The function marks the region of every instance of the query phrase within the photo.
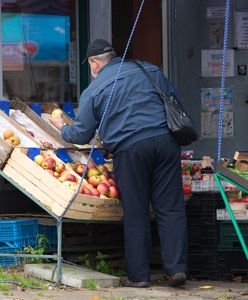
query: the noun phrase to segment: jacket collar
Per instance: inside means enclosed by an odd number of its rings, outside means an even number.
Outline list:
[[[120,63],[121,62],[121,58],[119,57],[115,57],[117,58],[112,59],[109,63],[104,65],[100,71],[99,74],[105,69],[117,63]]]

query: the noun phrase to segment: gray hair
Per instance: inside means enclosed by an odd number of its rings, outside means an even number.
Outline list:
[[[116,55],[115,51],[110,51],[112,52],[109,52],[95,56],[93,56],[89,57],[89,60],[97,59],[97,60],[108,63],[114,58],[116,57]]]

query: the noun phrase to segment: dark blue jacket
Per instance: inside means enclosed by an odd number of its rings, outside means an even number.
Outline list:
[[[110,104],[100,131],[100,136],[103,141],[105,149],[112,153],[115,153],[128,147],[135,142],[154,136],[160,135],[168,132],[165,111],[159,96],[156,92],[144,73],[138,66],[130,62],[125,62],[122,66],[113,94]],[[84,144],[89,142],[92,138],[101,120],[105,108],[110,96],[113,84],[115,80],[121,60],[120,58],[116,58],[104,66],[97,76],[83,92],[80,99],[77,115],[73,126],[63,126],[61,130],[62,136],[66,141],[77,144]],[[147,70],[163,91],[175,91],[158,67],[148,63],[142,62]]]

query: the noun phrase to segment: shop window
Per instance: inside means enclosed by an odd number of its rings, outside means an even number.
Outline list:
[[[2,36],[3,70],[3,93],[5,98],[11,100],[19,100],[27,102],[47,102],[51,101],[58,102],[76,101],[77,97],[76,62],[76,35],[75,0],[55,0],[51,1],[45,0],[40,1],[36,0],[25,0],[17,1],[2,1]]]

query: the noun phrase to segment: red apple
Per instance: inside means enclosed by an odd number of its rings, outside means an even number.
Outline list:
[[[53,175],[54,177],[58,179],[60,177],[60,173],[59,173],[55,171]]]
[[[33,137],[34,137],[34,133],[31,131],[27,130],[27,133]]]
[[[95,187],[99,184],[101,180],[99,175],[95,175],[93,176],[92,176],[88,178],[88,182],[94,186]]]
[[[109,180],[106,179],[106,180],[101,181],[101,183],[103,183],[107,185],[109,188],[111,185],[109,181]]]
[[[112,198],[118,198],[119,196],[119,191],[117,186],[113,185],[109,187],[109,197]]]
[[[67,174],[69,175],[65,175],[65,180],[64,181],[78,182],[77,181],[76,175],[75,177],[73,174],[72,174]]]
[[[84,171],[86,165],[81,163],[78,163],[75,168],[76,173],[80,175],[82,175]]]
[[[103,174],[107,179],[111,178],[112,177],[112,173],[111,172],[107,170],[108,171],[104,171]]]
[[[89,189],[85,187],[83,191],[84,194],[88,195],[92,195],[92,191]]]
[[[93,188],[91,191],[93,196],[99,197],[100,196],[100,192],[96,189],[98,188]]]
[[[55,171],[55,172],[60,173],[61,173],[65,170],[65,166],[64,163],[60,162],[56,162]]]
[[[88,171],[87,176],[88,178],[95,175],[99,175],[100,174],[99,170],[95,167],[91,168],[89,168]]]
[[[44,160],[44,158],[40,153],[38,156],[37,154],[34,158],[34,162],[39,165],[41,166]]]
[[[42,146],[45,148],[53,148],[53,144],[49,142],[42,142]]]
[[[115,186],[116,184],[113,178],[109,178],[108,181],[109,182],[111,186]]]
[[[65,170],[59,175],[64,176],[65,176],[71,173],[70,172],[69,170]]]
[[[100,182],[97,187],[97,189],[100,193],[101,194],[107,196],[109,193],[109,189],[108,185],[102,182]]]
[[[90,190],[92,190],[94,187],[92,184],[88,183],[84,186]]]
[[[55,168],[56,164],[56,162],[53,158],[49,157],[51,158],[47,158],[43,161],[41,166],[45,169],[51,169],[51,170]]]
[[[90,160],[88,164],[88,168],[90,168],[88,169],[96,167],[95,163],[91,160]]]

